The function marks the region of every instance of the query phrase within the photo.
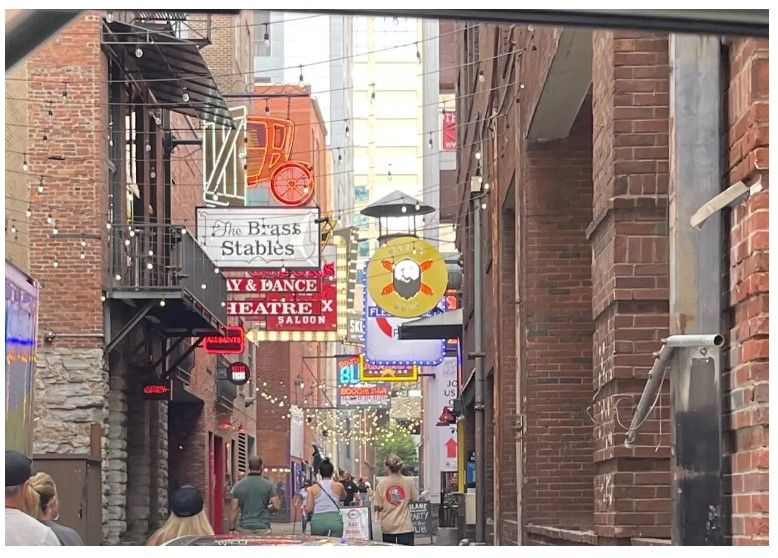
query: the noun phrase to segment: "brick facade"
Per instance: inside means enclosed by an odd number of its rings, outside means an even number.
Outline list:
[[[493,185],[483,216],[483,293],[485,323],[486,373],[494,369],[494,422],[494,453],[487,453],[487,516],[496,533],[487,543],[514,544],[521,533],[524,544],[666,544],[672,523],[669,382],[665,382],[657,405],[644,422],[632,447],[624,447],[624,436],[657,351],[669,331],[669,225],[668,218],[670,69],[667,33],[593,31],[591,88],[566,139],[536,144],[526,139],[559,45],[561,29],[515,29],[510,37],[519,51],[512,65],[494,62],[509,55],[504,36],[493,25],[459,32],[459,131],[458,247],[463,253],[466,270],[473,270],[473,217],[467,211],[470,177],[476,175],[475,150],[484,150],[483,177]],[[729,265],[730,345],[725,352],[725,460],[731,509],[725,521],[733,544],[767,544],[768,409],[767,156],[767,41],[739,39],[727,42],[729,78],[725,85],[728,125],[725,139],[723,188],[741,179],[752,185],[760,176],[764,190],[732,209],[724,256]],[[473,350],[473,278],[466,273],[463,296],[465,353]],[[468,446],[473,445],[471,410],[466,409]],[[479,120],[499,106],[503,112],[492,122]],[[494,140],[494,157],[481,139]],[[472,79],[482,69],[485,82]]]
[[[729,266],[730,343],[729,352],[729,369],[725,371],[723,387],[727,392],[724,399],[727,458],[730,473],[727,484],[731,497],[731,542],[735,545],[768,545],[768,434],[769,430],[768,409],[768,323],[768,253],[768,186],[768,40],[736,39],[729,42],[728,123],[725,144],[729,151],[724,182],[725,186],[743,180],[750,184],[760,178],[765,189],[735,207],[730,213]]]

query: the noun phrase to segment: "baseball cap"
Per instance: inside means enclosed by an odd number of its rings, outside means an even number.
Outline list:
[[[203,507],[203,499],[199,490],[190,485],[185,485],[174,491],[170,498],[170,509],[177,517],[191,517],[196,515],[202,511]]]
[[[32,471],[31,460],[24,455],[16,451],[7,450],[5,460],[5,487],[20,486],[32,476]]]

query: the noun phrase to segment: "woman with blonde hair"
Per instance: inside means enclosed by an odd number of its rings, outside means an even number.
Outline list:
[[[150,536],[145,545],[150,546],[163,545],[177,538],[185,536],[207,536],[215,534],[203,509],[203,499],[199,490],[192,486],[186,485],[174,491],[170,498],[170,514],[163,526]]]
[[[73,529],[55,522],[59,517],[57,488],[53,478],[48,474],[41,472],[29,478],[30,485],[25,498],[25,513],[36,519],[53,530],[61,545],[70,546],[84,545],[82,537]]]
[[[401,474],[403,462],[397,455],[391,454],[384,461],[390,475],[381,480],[375,490],[373,497],[373,504],[380,520],[384,543],[414,546],[414,529],[412,523],[409,503],[419,501],[418,490],[414,482]]]

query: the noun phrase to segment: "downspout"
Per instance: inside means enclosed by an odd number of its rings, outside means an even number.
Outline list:
[[[476,462],[476,542],[485,543],[485,460],[485,439],[484,435],[485,411],[483,396],[483,383],[484,379],[482,325],[481,246],[481,214],[478,197],[473,202],[474,230],[474,262],[473,266],[474,286],[474,315],[475,383],[474,389],[475,393],[474,407],[475,413],[475,440]]]

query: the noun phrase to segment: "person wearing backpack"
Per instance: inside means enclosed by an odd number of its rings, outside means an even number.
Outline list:
[[[341,537],[343,533],[343,520],[340,510],[340,502],[346,498],[346,491],[341,483],[331,480],[335,469],[329,459],[324,459],[320,466],[320,473],[322,480],[313,484],[308,490],[308,497],[306,501],[306,511],[308,515],[312,515],[310,523],[312,535],[336,537]]]

